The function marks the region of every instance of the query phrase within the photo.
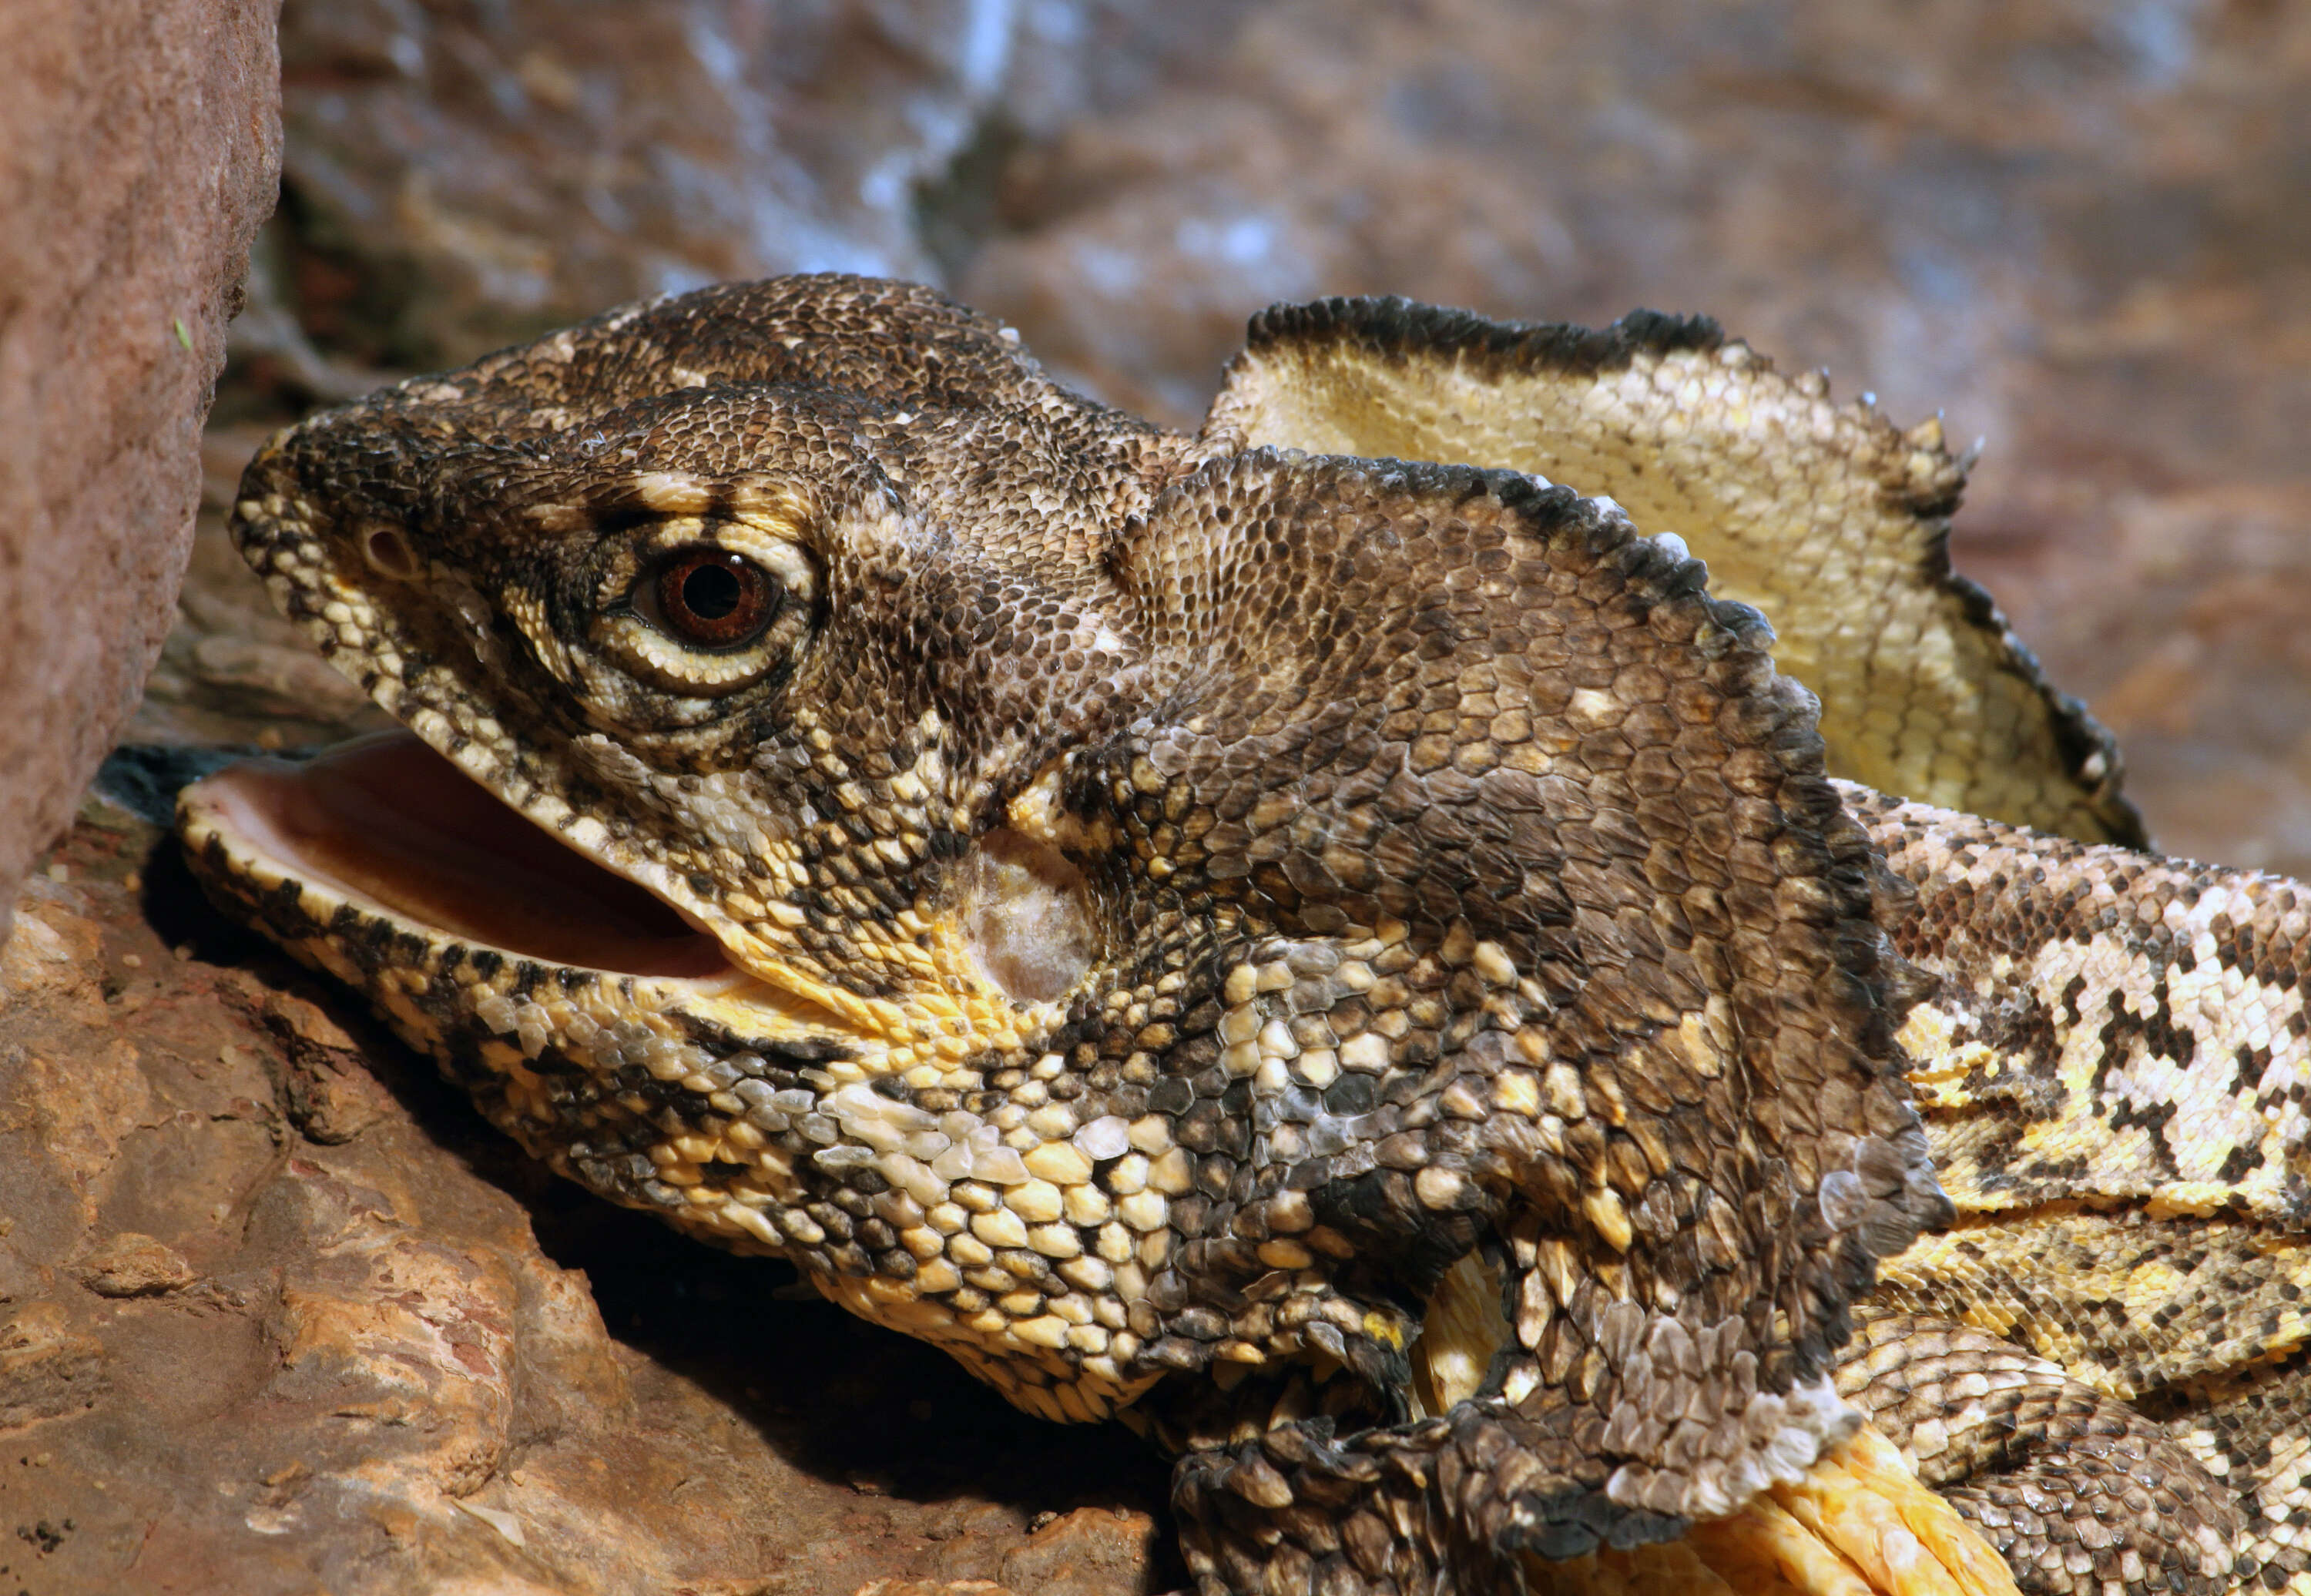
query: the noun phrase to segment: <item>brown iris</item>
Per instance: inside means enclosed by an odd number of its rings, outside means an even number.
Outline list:
[[[727,648],[751,641],[766,628],[778,611],[784,590],[780,580],[744,556],[720,549],[694,548],[675,552],[659,568],[656,580],[657,607],[667,629],[684,641],[705,648]]]

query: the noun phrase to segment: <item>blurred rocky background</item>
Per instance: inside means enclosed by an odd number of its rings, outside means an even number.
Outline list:
[[[25,897],[0,964],[0,1590],[673,1591],[1117,1595],[1182,1583],[1162,1520],[1163,1470],[1120,1431],[1064,1435],[1014,1418],[938,1358],[784,1295],[791,1275],[689,1247],[541,1180],[359,1015],[210,916],[155,841],[156,795],[211,746],[301,747],[372,723],[373,713],[281,624],[225,545],[216,514],[266,430],[393,374],[450,363],[632,297],[723,278],[833,266],[924,278],[1009,321],[1060,375],[1118,404],[1192,423],[1251,310],[1325,292],[1397,292],[1525,318],[1604,322],[1635,306],[1710,312],[1788,368],[1822,367],[1905,423],[1934,411],[1985,448],[1956,533],[1957,555],[2128,750],[2133,793],[2167,850],[2311,873],[2311,6],[2249,0],[291,0],[281,17],[283,178],[205,445],[205,504],[177,620],[127,738],[180,751],[120,761]],[[184,553],[163,527],[122,579],[163,586]]]

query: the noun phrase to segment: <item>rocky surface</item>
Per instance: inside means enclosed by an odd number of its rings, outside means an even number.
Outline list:
[[[182,747],[313,746],[378,720],[281,621],[225,544],[219,513],[265,427],[403,364],[451,360],[628,295],[704,279],[838,263],[925,275],[1009,318],[1051,364],[1112,397],[1179,421],[1198,414],[1249,312],[1276,297],[1391,291],[1540,318],[1605,321],[1636,304],[1711,311],[1790,367],[1820,364],[1905,421],[1946,406],[1951,433],[1988,442],[1958,532],[1959,558],[2124,737],[2151,824],[2170,849],[2311,875],[2311,475],[2299,460],[2311,414],[2311,15],[2263,0],[1567,5],[1392,0],[706,0],[683,9],[289,0],[287,207],[266,244],[213,432],[191,580],[131,737]],[[1160,1468],[1122,1431],[1061,1432],[1014,1417],[939,1356],[785,1295],[785,1270],[710,1253],[543,1180],[354,1009],[210,916],[144,824],[99,806],[28,894],[0,982],[0,1594],[150,1589],[824,1592],[833,1596],[1094,1596],[1173,1587]]]
[[[0,58],[9,62],[10,90],[0,104],[0,934],[27,863],[70,821],[78,795],[129,715],[169,625],[191,534],[201,429],[251,237],[272,204],[280,149],[273,26],[276,0],[0,0]]]
[[[290,0],[281,36],[288,145],[275,267],[305,334],[336,354],[403,366],[450,364],[627,299],[729,278],[830,268],[931,280],[981,223],[989,174],[999,153],[1136,86],[1184,42],[1208,42],[1239,6],[1199,0],[1161,7],[1124,0],[704,0],[681,6],[571,6],[546,0],[476,6],[456,0]]]

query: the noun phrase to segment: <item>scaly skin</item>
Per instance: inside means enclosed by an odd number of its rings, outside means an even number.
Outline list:
[[[187,849],[219,900],[369,998],[532,1152],[578,1182],[723,1244],[788,1256],[833,1301],[944,1347],[1025,1408],[1060,1419],[1123,1415],[1182,1455],[1175,1493],[1190,1563],[1207,1591],[2011,1589],[1987,1540],[2031,1590],[2310,1588],[2287,1515],[2304,1516],[2298,1320],[2304,1183],[2300,1036],[2263,1008],[2271,1075],[2203,1124],[2258,1155],[2176,1206],[2208,1152],[2194,1119],[2166,1122],[2162,1185],[2083,1151],[2156,1096],[2164,1030],[2041,1003],[2026,1034],[1997,1028],[2040,992],[1996,952],[1950,816],[1830,783],[1810,695],[1777,670],[1757,613],[1710,595],[1679,537],[1774,615],[1792,667],[1826,694],[1833,772],[2091,837],[2139,837],[2108,743],[1940,555],[1961,473],[1932,437],[1829,405],[1704,324],[1638,318],[1607,334],[1505,327],[1393,302],[1339,301],[1264,316],[1200,435],[1168,434],[1057,389],[997,327],[917,288],[823,276],[662,300],[313,419],[269,443],[245,477],[235,529],[247,556],[334,661],[449,762],[388,746],[321,768],[337,818],[314,820],[316,779],[251,769],[187,791]],[[2028,954],[2054,948],[2106,878],[2124,908],[2155,901],[2140,857],[2000,830]],[[538,829],[462,860],[376,842],[468,777]],[[2114,1315],[1966,1248],[2008,1234],[2129,1273]],[[773,597],[743,636],[714,634],[684,574],[710,555]],[[1973,1129],[1984,1114],[2043,1156],[2021,1195]],[[625,878],[624,903],[525,859],[562,847]],[[1927,1139],[1959,1181],[1959,1231],[1934,1175]]]

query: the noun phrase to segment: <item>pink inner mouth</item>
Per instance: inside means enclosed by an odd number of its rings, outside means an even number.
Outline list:
[[[733,971],[719,943],[642,887],[592,862],[508,807],[410,732],[394,731],[353,740],[302,763],[256,759],[230,766],[187,791],[187,803],[210,807],[227,829],[296,876],[367,899],[406,919],[439,929],[460,939],[545,962],[648,976],[728,977]]]

